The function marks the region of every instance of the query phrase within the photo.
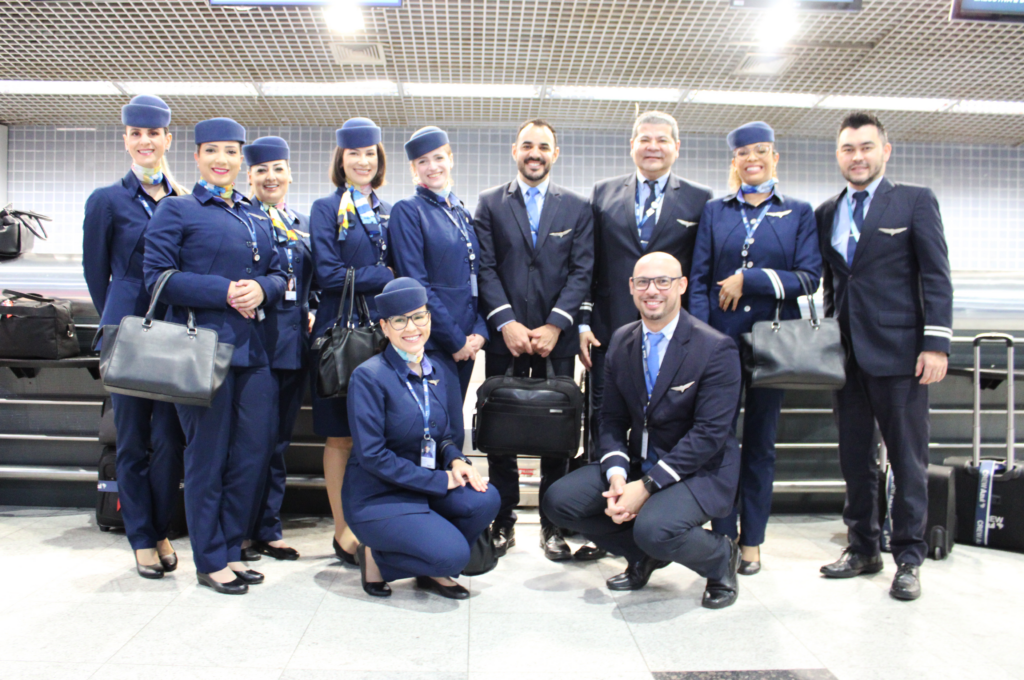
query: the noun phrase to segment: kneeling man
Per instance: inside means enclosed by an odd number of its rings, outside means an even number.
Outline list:
[[[687,282],[677,259],[659,251],[641,257],[635,266],[629,287],[642,319],[616,330],[606,355],[599,447],[600,461],[573,472],[553,484],[544,498],[544,512],[558,526],[573,529],[602,548],[628,559],[627,571],[606,581],[611,590],[636,590],[645,586],[654,570],[676,561],[708,579],[702,605],[716,610],[733,604],[738,596],[739,549],[729,538],[701,528],[713,518],[728,516],[736,498],[741,454],[732,427],[741,389],[741,367],[734,341],[680,309]]]

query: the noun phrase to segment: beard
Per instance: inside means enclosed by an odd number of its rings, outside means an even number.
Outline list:
[[[524,159],[524,161],[517,164],[517,168],[522,175],[532,181],[538,182],[543,180],[550,173],[550,165],[541,159]],[[529,160],[538,160],[541,164],[539,168],[535,170],[531,170],[525,163]]]

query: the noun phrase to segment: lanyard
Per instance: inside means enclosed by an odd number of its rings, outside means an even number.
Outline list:
[[[363,226],[370,240],[376,247],[378,254],[378,259],[377,264],[380,265],[384,263],[387,249],[386,234],[385,236],[386,218],[379,215],[380,207],[380,203],[375,207],[371,207],[377,216],[378,222],[376,231],[371,231],[365,224]]]
[[[854,238],[855,242],[859,243],[859,239],[861,234],[855,222],[853,215],[852,198],[850,192],[848,191],[845,197],[845,202],[848,214],[850,229],[850,233]],[[870,193],[869,196],[865,201],[865,210],[866,208],[866,201],[870,199]]]
[[[446,207],[442,204],[438,203],[442,210],[457,228],[465,242],[467,247],[470,266],[470,271],[471,275],[476,274],[476,257],[467,226],[463,222],[463,218],[461,213],[454,206],[450,209]]]
[[[415,391],[410,382],[406,378],[405,383],[417,404],[423,416],[424,428],[423,440],[428,441],[432,439],[429,428],[430,420],[430,409],[428,383],[425,375],[422,378],[424,397],[423,403],[421,403]]]
[[[767,213],[771,206],[770,196],[765,202],[765,206],[755,220],[749,220],[744,207],[742,199],[740,199],[740,210],[745,230],[746,236],[741,249],[741,256],[743,259],[741,270],[749,267],[747,260],[750,247],[754,242],[754,235],[757,229],[763,221]]]
[[[154,214],[152,208],[143,196],[137,194],[137,198],[144,208],[149,217],[152,218]]]
[[[251,247],[254,261],[258,262],[260,258],[258,247],[256,227],[252,222],[251,217],[246,213],[246,219],[244,219],[225,205],[218,204],[222,209],[246,226],[252,240],[246,243]]]

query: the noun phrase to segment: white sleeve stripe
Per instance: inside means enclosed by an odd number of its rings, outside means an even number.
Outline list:
[[[952,329],[948,327],[945,327],[933,325],[925,325],[924,328],[927,332],[929,330],[943,332],[952,334]]]
[[[505,309],[511,309],[511,304],[506,304],[496,308],[487,315],[486,319],[488,320],[496,314],[501,311]]]
[[[924,331],[924,335],[927,335],[951,339],[954,337],[952,331],[944,331],[926,328]]]
[[[566,312],[558,308],[553,308],[552,311],[560,314],[567,318],[571,322],[575,321],[574,320],[572,316]]]
[[[592,310],[593,306],[593,302],[585,302],[581,304],[580,308],[583,310]]]
[[[625,459],[628,461],[628,457],[625,453],[621,452],[611,452],[606,454],[600,459],[600,463],[604,463],[608,458],[617,456]]]
[[[762,270],[768,275],[774,289],[776,298],[779,299],[783,299],[785,295],[784,288],[778,275],[775,270],[766,268]]]
[[[663,460],[659,460],[657,464],[665,470],[674,478],[677,483],[681,479],[678,474],[667,465]]]

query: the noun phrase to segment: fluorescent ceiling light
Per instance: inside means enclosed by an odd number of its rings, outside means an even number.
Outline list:
[[[406,96],[439,97],[474,97],[497,98],[537,98],[540,93],[540,87],[532,85],[483,84],[426,83],[403,83],[402,87]]]
[[[14,80],[12,81],[0,81],[0,94],[45,95],[122,95],[121,91],[110,82],[94,81],[44,81]]]
[[[143,94],[177,96],[257,96],[260,94],[251,83],[235,82],[126,82],[119,85],[130,95]]]
[[[730,105],[737,106],[763,106],[805,108],[812,108],[822,99],[821,95],[789,93],[741,91],[720,91],[698,90],[689,92],[685,101],[689,103]]]
[[[399,93],[397,84],[390,81],[356,81],[352,82],[314,83],[290,82],[265,83],[259,86],[265,96],[316,96],[333,97],[356,96],[397,96]]]
[[[328,29],[335,33],[346,34],[353,33],[364,30],[365,26],[362,12],[356,0],[330,0],[323,9],[323,15]]]
[[[1024,115],[1024,102],[1000,101],[972,100],[962,100],[948,110],[952,112],[963,113],[988,114],[1017,115]]]
[[[956,100],[928,98],[851,96],[828,96],[818,104],[819,108],[833,109],[876,110],[926,112],[937,112],[948,108],[954,104]]]
[[[680,89],[664,88],[615,87],[553,87],[550,91],[550,97],[554,99],[568,99],[614,101],[678,102],[684,93]]]

